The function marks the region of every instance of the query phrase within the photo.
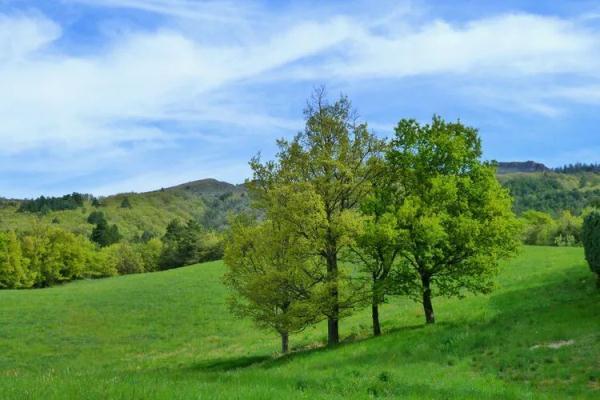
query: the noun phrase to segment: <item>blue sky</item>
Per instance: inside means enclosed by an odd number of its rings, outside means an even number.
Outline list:
[[[426,122],[435,113],[479,128],[483,141],[485,158],[501,160],[535,160],[554,166],[572,162],[600,162],[600,6],[597,1],[509,1],[495,2],[451,1],[225,2],[181,0],[0,0],[0,197],[26,197],[61,194],[76,191],[104,195],[118,192],[151,190],[201,178],[212,177],[238,183],[249,176],[247,161],[260,150],[266,158],[273,156],[275,138],[289,137],[302,128],[302,109],[314,86],[325,84],[331,96],[347,93],[361,116],[378,136],[389,136],[398,119],[409,117]]]

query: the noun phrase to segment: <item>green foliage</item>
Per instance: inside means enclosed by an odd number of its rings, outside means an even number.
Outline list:
[[[583,221],[582,217],[573,215],[568,211],[563,211],[556,220],[549,214],[537,211],[525,211],[520,217],[524,227],[523,232],[523,240],[524,244],[537,245],[570,246],[576,246],[581,245],[581,232]]]
[[[501,266],[498,289],[488,295],[470,296],[462,300],[441,298],[437,303],[441,323],[423,327],[411,301],[393,297],[381,307],[387,318],[381,320],[387,335],[369,339],[370,311],[359,311],[344,321],[344,345],[323,352],[326,325],[322,322],[290,337],[292,354],[283,358],[274,352],[280,339],[269,332],[255,329],[251,320],[234,318],[228,311],[229,289],[221,283],[226,267],[217,262],[154,273],[90,281],[80,281],[49,289],[21,291],[0,291],[0,390],[2,399],[89,400],[124,399],[141,400],[206,399],[372,399],[399,399],[496,400],[501,399],[594,400],[598,397],[600,346],[598,339],[600,297],[594,293],[594,280],[584,261],[582,248],[526,247],[520,255]],[[572,344],[555,349],[548,346],[564,341]]]
[[[600,288],[600,210],[595,210],[586,215],[583,225],[582,239],[585,251],[585,257],[591,270],[598,275],[598,287]]]
[[[319,272],[315,270],[315,263],[310,241],[296,233],[294,228],[283,221],[267,219],[259,224],[244,216],[234,219],[227,241],[224,261],[228,268],[223,281],[236,292],[230,298],[229,302],[232,312],[241,317],[249,317],[260,327],[272,329],[279,333],[282,339],[282,352],[288,352],[288,334],[302,330],[317,320],[319,312],[313,308],[313,292],[315,285],[315,277]]]
[[[434,322],[433,308],[431,302],[433,296],[460,296],[464,291],[488,293],[492,286],[492,279],[498,269],[498,261],[513,254],[518,247],[519,224],[511,209],[511,197],[496,179],[494,166],[481,162],[481,144],[476,130],[459,123],[448,123],[435,115],[431,124],[421,125],[414,120],[401,120],[396,128],[391,150],[386,154],[389,168],[395,175],[400,203],[398,209],[398,226],[404,262],[402,270],[398,275],[398,290],[423,303],[427,322]]]
[[[69,195],[65,195],[61,197],[46,197],[42,196],[35,199],[22,201],[18,209],[19,212],[42,213],[46,214],[51,211],[68,210],[72,210],[83,206],[86,196],[78,193],[74,193]]]
[[[159,270],[159,264],[160,258],[162,251],[163,245],[159,238],[152,238],[147,241],[140,243],[135,244],[135,250],[141,257],[145,272],[150,272]]]
[[[536,245],[549,245],[554,244],[555,221],[550,214],[538,211],[529,210],[523,213],[521,217],[524,226],[523,233],[523,240],[525,244]]]
[[[95,225],[104,222],[106,222],[106,219],[104,213],[100,211],[95,211],[91,212],[87,219],[87,222]]]
[[[223,247],[222,238],[216,233],[204,230],[200,224],[193,220],[189,220],[186,224],[182,224],[179,220],[173,220],[168,225],[165,234],[162,239],[163,244],[161,253],[159,263],[161,269],[167,269],[179,267],[205,261],[220,259],[223,255]]]
[[[402,238],[397,229],[399,223],[398,216],[399,197],[395,191],[394,176],[382,165],[377,165],[378,171],[372,181],[372,190],[364,199],[361,204],[361,211],[363,215],[363,225],[356,235],[356,243],[350,246],[357,262],[370,281],[371,287],[371,297],[373,328],[374,335],[379,335],[381,331],[379,319],[379,305],[385,302],[386,295],[393,293],[393,286],[390,278],[402,247]]]
[[[305,129],[291,141],[282,140],[278,141],[279,152],[276,161],[261,163],[257,157],[250,162],[254,178],[247,183],[257,209],[269,210],[269,193],[279,186],[298,185],[292,190],[304,190],[316,195],[316,209],[322,209],[325,216],[317,230],[297,224],[298,233],[311,238],[314,251],[320,255],[324,275],[327,281],[328,295],[323,298],[321,312],[329,318],[329,343],[333,345],[339,342],[338,322],[344,311],[349,311],[360,297],[355,295],[356,290],[346,290],[352,283],[340,262],[340,257],[353,239],[353,233],[360,220],[356,208],[370,188],[369,181],[373,173],[370,163],[383,150],[383,143],[368,131],[366,124],[357,122],[349,100],[342,95],[334,104],[328,103],[323,89],[317,89],[305,110]],[[291,220],[300,220],[298,216],[291,209],[287,218]]]
[[[124,197],[122,201],[121,200],[120,208],[129,209],[133,208],[132,207],[131,203],[128,197]]]
[[[106,220],[102,219],[97,223],[90,236],[90,240],[98,244],[99,246],[104,247],[109,246],[120,241],[122,237],[116,224],[109,225]]]
[[[21,239],[23,255],[28,261],[27,265],[35,287],[44,287],[84,277],[89,269],[92,260],[93,246],[84,238],[58,228],[40,226],[32,231],[23,235]]]
[[[23,256],[19,240],[14,232],[0,232],[0,288],[6,288],[11,289],[30,286],[29,275],[26,268],[27,264],[27,260]]]
[[[109,270],[115,271],[121,275],[139,273],[145,272],[146,271],[144,259],[136,246],[125,242],[121,243],[118,243],[104,248],[106,267]]]
[[[555,173],[551,172],[535,173],[521,173],[498,175],[504,187],[509,189],[514,199],[513,209],[519,214],[529,210],[534,210],[549,213],[557,218],[564,209],[578,215],[587,207],[600,200],[600,172],[579,172],[569,173]]]

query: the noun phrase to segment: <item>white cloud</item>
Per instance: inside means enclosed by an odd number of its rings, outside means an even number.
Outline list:
[[[273,114],[262,105],[259,96],[251,97],[255,103],[244,101],[244,84],[287,83],[309,79],[323,82],[364,80],[376,78],[389,80],[425,76],[443,79],[449,75],[465,77],[475,95],[485,99],[490,106],[514,107],[550,116],[561,115],[561,102],[598,101],[600,80],[600,35],[578,21],[526,14],[507,14],[458,24],[438,19],[416,23],[402,7],[381,17],[327,14],[319,18],[293,18],[230,3],[152,0],[81,0],[92,5],[132,8],[175,18],[165,27],[149,31],[128,29],[105,38],[107,42],[94,53],[75,55],[55,44],[65,35],[58,23],[38,14],[0,15],[0,154],[13,155],[44,148],[74,158],[73,162],[90,172],[96,168],[86,156],[76,157],[80,149],[101,149],[108,156],[125,157],[155,144],[162,146],[178,140],[187,134],[169,128],[147,125],[147,121],[168,121],[196,127],[205,123],[234,124],[260,131],[295,131],[299,125],[298,117]],[[528,83],[528,78],[555,75],[577,76],[596,84],[590,86],[562,87],[550,93],[535,79]],[[512,78],[524,83],[523,96],[507,92],[504,83]],[[196,136],[212,143],[228,141],[205,132]],[[198,31],[183,20],[190,19],[206,21]],[[219,34],[207,34],[209,27]],[[231,132],[230,143],[237,139]]]
[[[469,74],[489,76],[523,75],[557,73],[597,73],[600,62],[600,35],[579,28],[571,22],[555,18],[523,14],[511,14],[472,21],[462,26],[439,20],[417,27],[407,27],[395,36],[377,35],[364,29],[357,34],[349,50],[349,59],[328,66],[337,74],[348,77],[399,77],[442,73]]]

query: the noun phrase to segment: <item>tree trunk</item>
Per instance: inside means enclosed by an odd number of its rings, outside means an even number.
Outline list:
[[[431,300],[430,276],[422,276],[423,294],[423,305],[425,314],[426,322],[427,324],[431,324],[435,323],[435,319],[434,312]]]
[[[374,300],[372,304],[372,312],[373,332],[374,336],[379,336],[381,335],[381,331],[379,317],[378,303]]]
[[[286,353],[288,352],[289,348],[289,336],[288,332],[284,332],[280,333],[281,337],[281,352],[285,354]]]
[[[339,344],[339,304],[338,281],[337,272],[338,274],[337,257],[336,252],[332,251],[327,258],[327,271],[329,283],[331,284],[330,295],[331,306],[330,310],[330,314],[328,317],[328,346],[334,346]]]
[[[378,306],[381,302],[381,298],[380,287],[379,287],[376,273],[372,273],[372,322],[373,332],[374,336],[381,336],[381,330],[379,318],[379,310]]]

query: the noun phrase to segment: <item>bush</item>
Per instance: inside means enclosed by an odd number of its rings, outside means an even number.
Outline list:
[[[581,232],[583,221],[582,217],[573,215],[570,211],[563,211],[556,220],[549,214],[543,212],[530,210],[523,213],[521,219],[524,225],[523,238],[524,243],[530,245],[578,246],[581,246]]]
[[[0,288],[6,288],[11,289],[30,286],[28,271],[25,269],[26,261],[23,256],[19,240],[14,232],[0,232]]]
[[[595,210],[588,214],[585,218],[583,225],[582,237],[585,253],[585,257],[592,271],[597,274],[597,285],[600,290],[600,210]]]
[[[103,251],[106,255],[105,261],[107,269],[115,271],[119,274],[128,274],[141,273],[145,271],[143,259],[137,250],[130,243],[120,243],[106,247]]]
[[[58,228],[44,227],[37,227],[33,231],[23,236],[21,240],[23,255],[27,260],[30,273],[33,279],[33,285],[37,287],[46,287],[54,284],[81,278],[85,276],[94,249],[92,244],[85,238]]]

